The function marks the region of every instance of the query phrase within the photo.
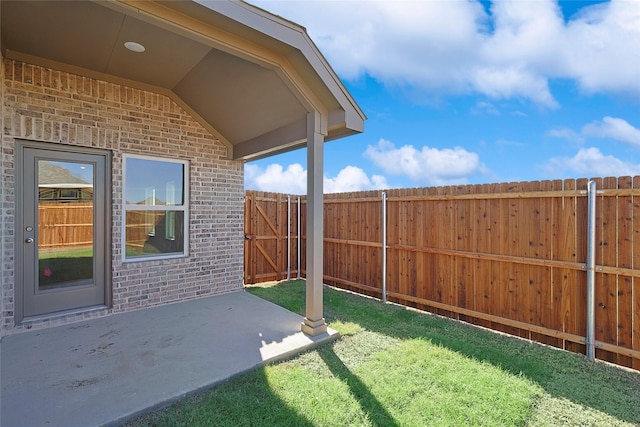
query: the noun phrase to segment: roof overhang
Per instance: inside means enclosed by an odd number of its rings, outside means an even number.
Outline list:
[[[305,146],[307,137],[307,115],[312,112],[320,114],[325,140],[332,140],[363,131],[365,116],[307,34],[303,27],[241,1],[170,1],[166,2],[127,0],[105,1],[4,1],[0,2],[1,47],[4,57],[165,94],[173,99],[229,148],[229,157],[235,159],[255,159]],[[129,51],[123,44],[128,41],[140,43],[147,49],[142,54]]]

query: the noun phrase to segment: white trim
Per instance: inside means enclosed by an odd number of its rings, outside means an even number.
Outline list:
[[[121,250],[122,255],[121,258],[123,263],[141,262],[181,258],[185,258],[189,256],[189,246],[190,242],[189,227],[189,201],[190,179],[190,162],[187,160],[154,156],[150,156],[124,153],[122,159],[122,191]],[[184,212],[183,229],[184,242],[182,252],[173,252],[165,254],[152,255],[131,257],[127,257],[126,250],[126,217],[128,211],[165,211]],[[127,204],[126,197],[126,185],[127,181],[126,160],[130,158],[169,163],[179,164],[183,165],[183,205],[149,205]]]
[[[92,188],[95,186],[92,184],[69,184],[62,183],[58,184],[39,184],[38,187],[41,188],[62,188],[69,189]]]

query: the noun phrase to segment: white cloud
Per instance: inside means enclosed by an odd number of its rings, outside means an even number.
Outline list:
[[[602,3],[585,9],[576,19],[569,22],[564,33],[565,48],[562,52],[566,62],[564,72],[567,76],[576,78],[583,89],[589,92],[605,92],[609,91],[622,92],[630,91],[635,97],[640,96],[640,0],[614,0],[607,3]]]
[[[565,139],[571,142],[578,143],[583,143],[587,137],[591,137],[616,140],[638,147],[640,147],[640,130],[623,119],[607,116],[600,120],[594,121],[582,127],[580,133],[574,130],[566,127],[557,127],[547,132],[548,136]]]
[[[556,127],[548,132],[547,135],[553,137],[558,138],[565,139],[571,142],[580,143],[584,142],[584,137],[579,133],[569,128],[565,127]]]
[[[434,97],[443,94],[481,94],[493,99],[527,99],[546,108],[558,107],[549,85],[551,79],[572,79],[587,93],[622,93],[640,99],[640,0],[615,0],[587,8],[566,22],[555,0],[493,2],[488,14],[478,0],[450,1],[392,1],[384,0],[352,1],[273,1],[251,0],[257,5],[299,23],[307,28],[311,37],[341,77],[355,80],[366,74],[386,84],[419,91],[421,96]]]
[[[440,149],[424,146],[419,150],[412,145],[408,145],[398,148],[391,142],[381,139],[376,146],[369,145],[363,155],[370,160],[388,174],[406,176],[415,183],[423,185],[448,185],[466,183],[467,177],[473,174],[485,172],[485,168],[481,163],[477,154],[467,151],[460,147]]]
[[[495,99],[523,98],[527,98],[541,105],[551,108],[557,108],[559,105],[550,92],[546,78],[531,71],[523,67],[497,67],[478,67],[469,78],[475,91]]]
[[[250,189],[273,192],[292,194],[306,194],[307,182],[307,172],[300,164],[296,163],[289,165],[285,170],[281,164],[269,164],[264,170],[257,165],[245,164],[245,188]]]
[[[585,135],[616,140],[636,146],[640,146],[640,129],[636,128],[623,119],[606,116],[600,121],[596,121],[583,127],[582,131]]]
[[[523,147],[528,145],[524,143],[519,141],[509,140],[502,138],[498,138],[500,139],[496,140],[496,145],[500,146],[511,147]]]
[[[634,164],[623,161],[611,155],[603,155],[598,148],[593,147],[580,149],[576,155],[572,157],[560,157],[550,159],[546,166],[547,171],[554,176],[590,177],[627,176],[631,176],[640,175],[640,164]]]
[[[290,164],[285,170],[281,164],[270,164],[264,169],[257,165],[251,164],[245,164],[245,188],[250,189],[288,194],[306,194],[307,188],[307,171],[298,163]],[[354,166],[348,166],[343,169],[333,178],[325,176],[323,181],[324,193],[350,192],[389,188],[384,176],[373,175],[370,179],[363,170]]]
[[[330,193],[351,192],[378,189],[384,189],[389,187],[384,177],[379,175],[373,175],[370,179],[362,169],[354,166],[347,166],[339,172],[335,178],[324,177],[324,193]]]
[[[472,114],[486,114],[490,115],[497,116],[501,115],[500,111],[491,103],[483,101],[478,101],[475,106],[471,109]]]

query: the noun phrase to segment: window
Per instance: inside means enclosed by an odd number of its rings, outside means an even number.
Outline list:
[[[60,199],[79,199],[79,191],[76,189],[60,189]]]
[[[130,155],[125,155],[124,160],[124,205],[123,226],[125,231],[123,237],[124,261],[134,261],[180,257],[188,255],[188,196],[187,185],[189,173],[188,169],[189,165],[186,161],[163,159]]]
[[[56,195],[56,189],[50,188],[40,188],[39,191],[39,199],[40,201],[45,200],[54,200],[57,198]]]

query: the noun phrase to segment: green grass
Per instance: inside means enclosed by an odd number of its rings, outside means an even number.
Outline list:
[[[44,287],[77,280],[88,279],[93,277],[93,246],[64,249],[57,248],[53,249],[41,249],[39,252],[39,284]]]
[[[184,400],[170,407],[132,421],[129,426],[501,426],[625,426],[640,425],[640,373],[601,363],[589,363],[584,357],[433,316],[348,293],[326,288],[324,295],[326,318],[330,326],[341,333],[340,339],[286,361],[240,375],[208,392]],[[304,305],[304,282],[294,281],[271,286],[253,286],[248,291],[302,314]]]

